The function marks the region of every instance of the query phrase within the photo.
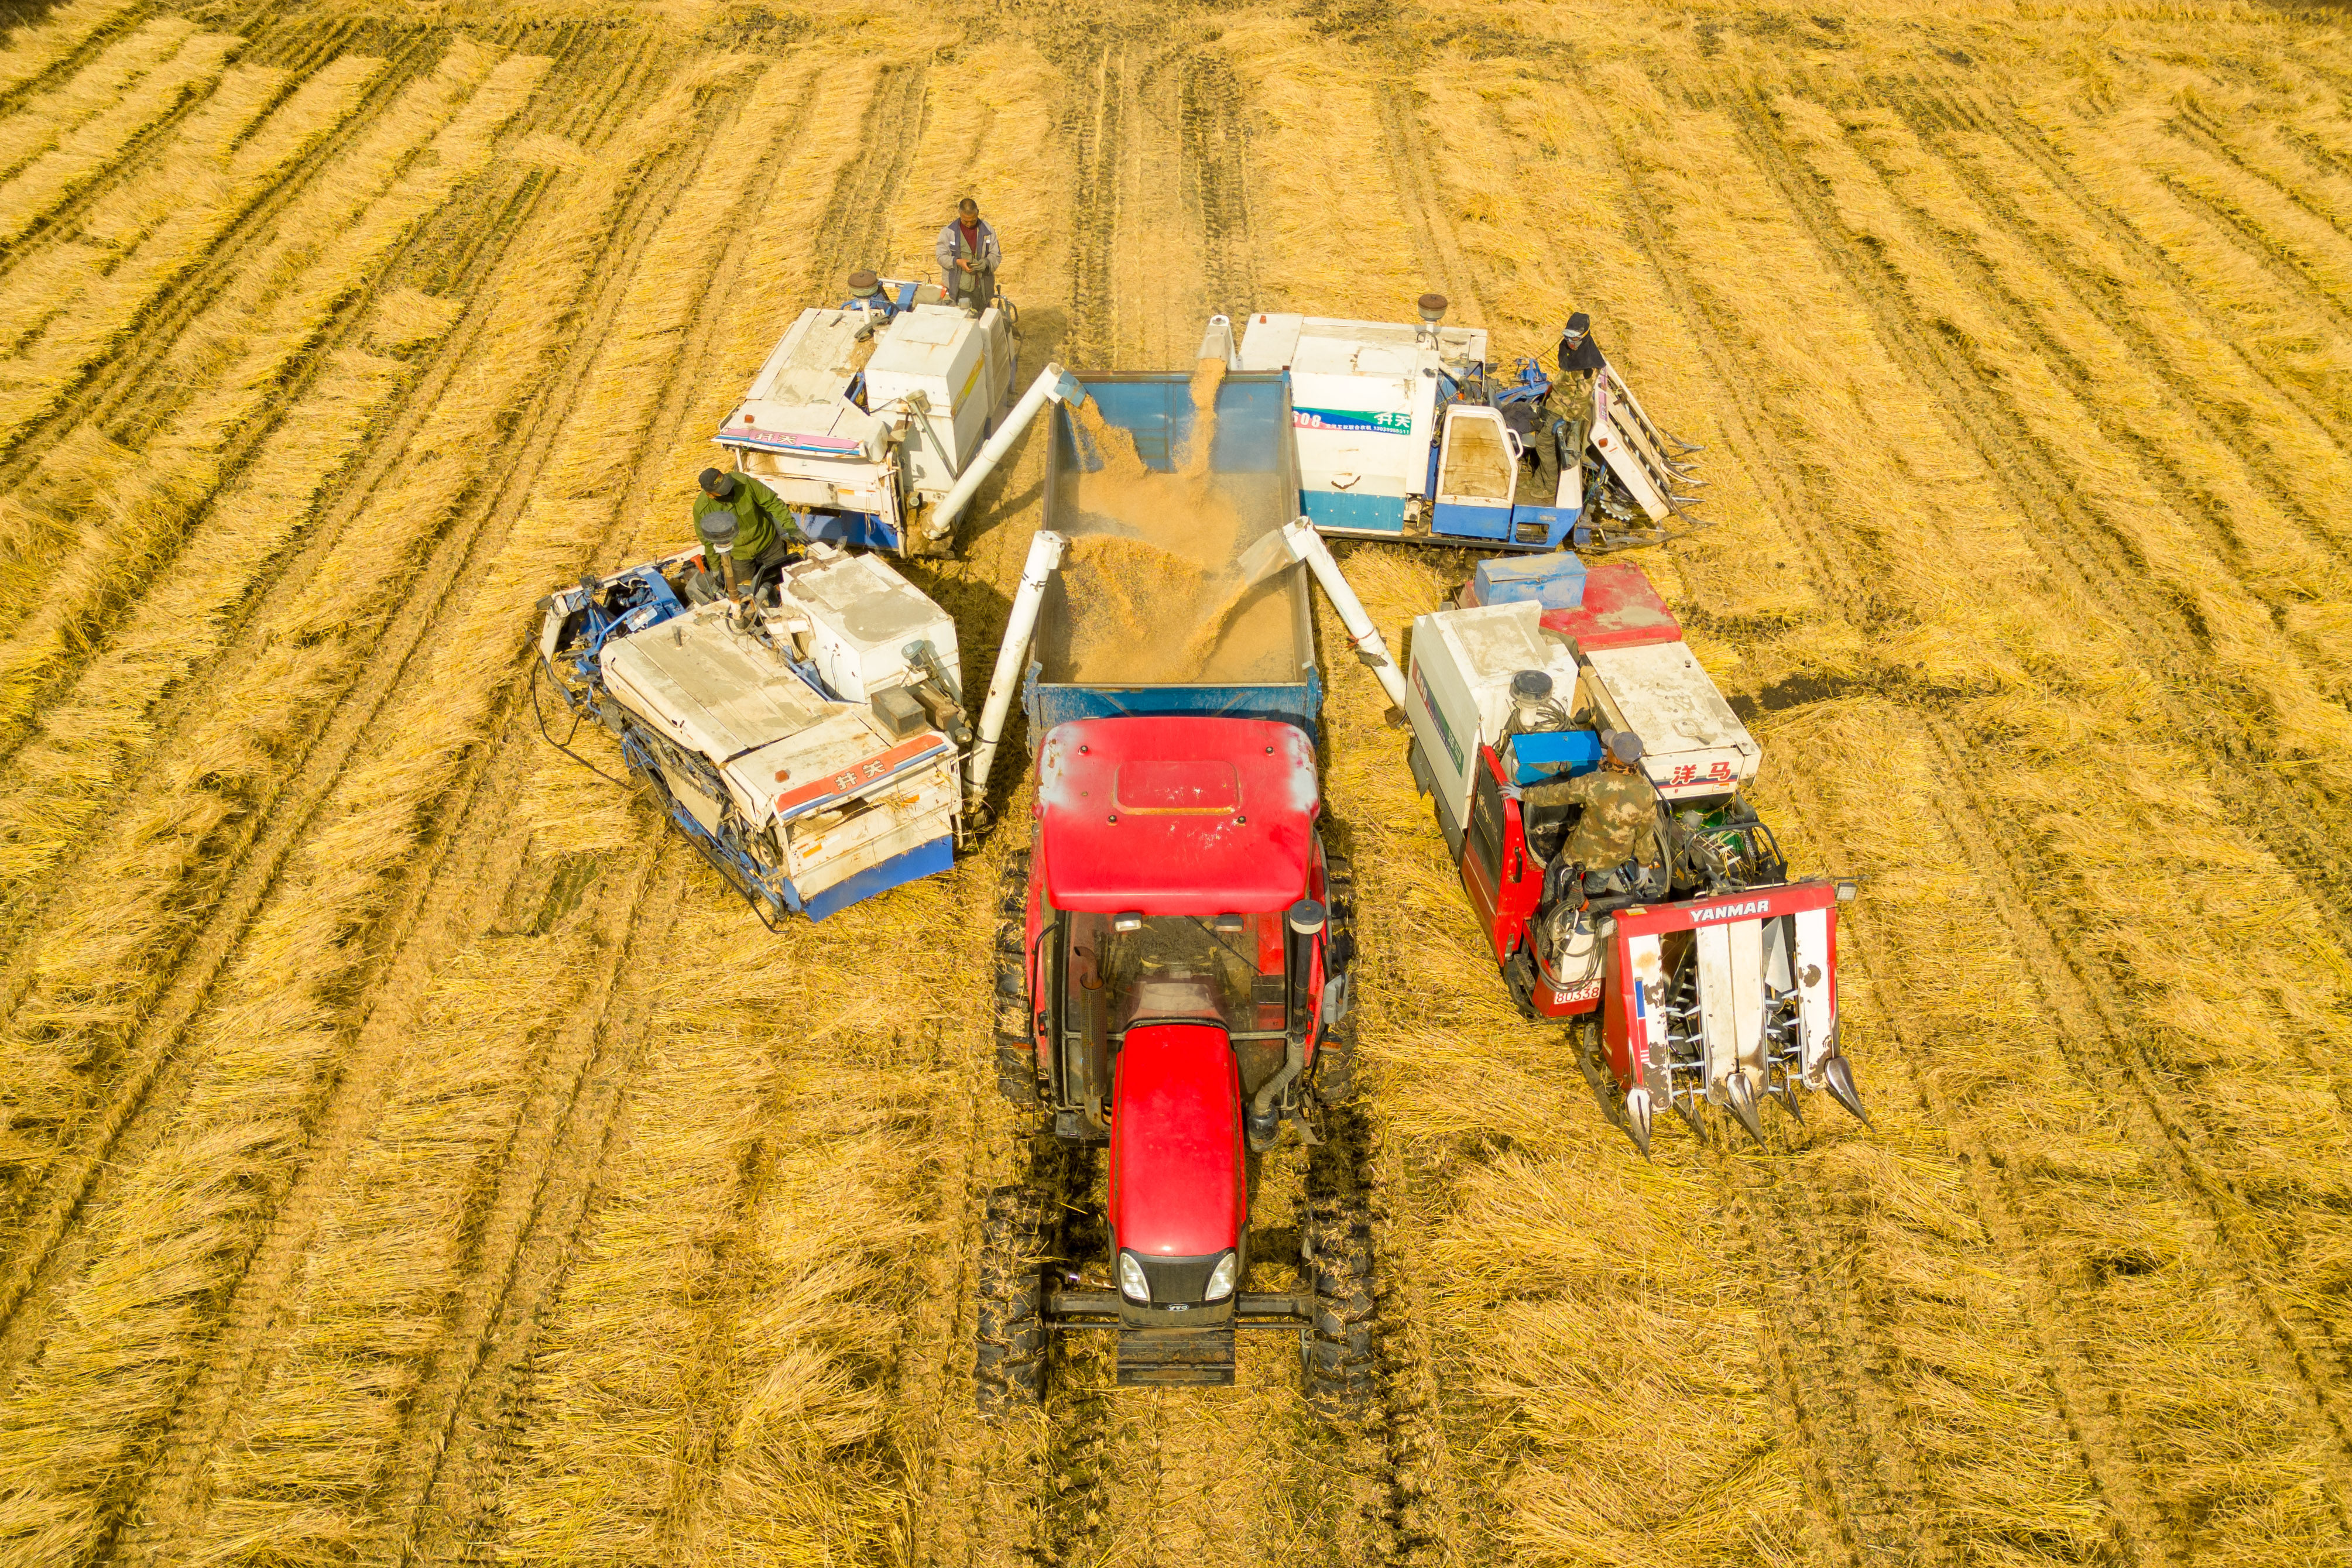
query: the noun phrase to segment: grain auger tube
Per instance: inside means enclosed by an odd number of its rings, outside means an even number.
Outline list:
[[[1083,386],[1057,363],[1049,362],[962,472],[952,488],[935,507],[926,527],[926,535],[935,541],[948,538],[957,519],[988,476],[994,471],[1034,418],[1049,403],[1083,403],[1087,396]]]

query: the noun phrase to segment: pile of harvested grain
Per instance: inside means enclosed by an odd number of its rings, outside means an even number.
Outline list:
[[[1276,678],[1292,635],[1281,599],[1241,581],[1234,565],[1242,548],[1281,521],[1280,498],[1260,476],[1212,473],[1218,396],[1227,368],[1223,358],[1203,358],[1189,385],[1195,417],[1167,473],[1152,469],[1139,456],[1131,432],[1108,423],[1091,400],[1072,411],[1077,425],[1100,458],[1101,467],[1080,475],[1076,488],[1076,536],[1064,565],[1064,579],[1071,609],[1070,679],[1139,683],[1203,679]]]

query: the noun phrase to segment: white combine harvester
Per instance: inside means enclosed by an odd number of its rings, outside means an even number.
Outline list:
[[[1685,470],[1694,447],[1659,431],[1594,344],[1585,317],[1571,319],[1557,378],[1526,359],[1507,381],[1490,371],[1486,331],[1443,325],[1447,300],[1432,293],[1417,301],[1420,321],[1413,326],[1262,311],[1246,318],[1233,369],[1289,373],[1303,513],[1325,535],[1537,552],[1571,547],[1589,554],[1661,541],[1688,499],[1675,486],[1701,483]]]
[[[803,530],[814,540],[904,552],[912,523],[952,489],[987,434],[1016,372],[1015,311],[1007,304],[974,314],[948,303],[939,285],[879,277],[864,270],[851,277],[852,298],[838,308],[807,308],[786,332],[715,437],[740,470],[759,479],[802,516]]]
[[[954,622],[884,559],[817,543],[805,559],[733,598],[722,592],[697,549],[579,585],[541,601],[539,664],[575,721],[595,720],[611,731],[630,770],[648,786],[675,825],[771,925],[790,912],[819,919],[896,885],[949,868],[962,822],[956,768],[971,737],[961,711]]]

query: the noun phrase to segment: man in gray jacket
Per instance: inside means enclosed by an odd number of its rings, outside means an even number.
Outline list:
[[[958,216],[941,230],[936,246],[936,256],[950,302],[981,310],[994,302],[996,272],[1002,262],[1001,249],[992,229],[981,218],[975,200],[966,197],[960,202]]]

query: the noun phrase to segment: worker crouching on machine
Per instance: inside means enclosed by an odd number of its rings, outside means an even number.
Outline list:
[[[1659,838],[1658,791],[1641,768],[1642,738],[1630,731],[1601,730],[1601,762],[1597,769],[1576,777],[1525,787],[1522,800],[1556,822],[1567,821],[1567,811],[1540,811],[1544,807],[1578,808],[1562,842],[1548,860],[1544,903],[1563,901],[1582,909],[1598,901],[1612,904],[1664,896],[1667,891],[1665,858]]]
[[[768,487],[753,476],[708,468],[698,476],[701,493],[693,505],[693,521],[705,551],[706,566],[719,581],[730,598],[750,595],[761,571],[775,571],[794,559],[792,548],[805,541],[791,509]]]

